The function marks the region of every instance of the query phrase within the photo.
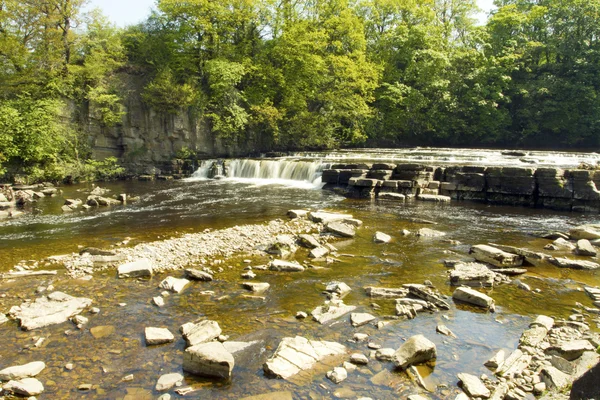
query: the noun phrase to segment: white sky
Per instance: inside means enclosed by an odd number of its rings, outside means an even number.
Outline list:
[[[156,4],[156,0],[90,0],[87,9],[100,8],[106,16],[118,26],[122,27],[135,24],[142,21],[149,15],[150,11]],[[483,11],[479,17],[480,21],[484,22],[488,13],[493,7],[493,0],[477,0],[478,5]]]

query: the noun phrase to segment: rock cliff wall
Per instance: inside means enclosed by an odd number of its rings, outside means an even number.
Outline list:
[[[324,188],[338,191],[349,197],[362,198],[384,197],[402,199],[401,196],[386,196],[382,193],[392,193],[403,194],[405,199],[425,195],[441,195],[456,200],[474,200],[497,204],[517,205],[583,212],[600,212],[600,171],[576,169],[507,167],[457,166],[445,167],[415,164],[338,164],[324,171],[322,179],[326,184]]]

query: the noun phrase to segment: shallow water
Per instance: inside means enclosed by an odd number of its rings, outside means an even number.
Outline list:
[[[372,342],[395,349],[412,334],[421,333],[438,345],[438,358],[426,381],[434,386],[433,398],[453,398],[458,391],[456,372],[493,375],[482,364],[499,349],[514,350],[520,335],[535,315],[542,313],[565,318],[571,314],[576,301],[591,307],[591,300],[579,290],[583,284],[600,285],[599,272],[566,270],[547,265],[532,268],[522,280],[541,293],[527,292],[510,283],[487,291],[496,301],[497,313],[485,313],[460,304],[445,312],[419,314],[415,320],[395,321],[380,330],[370,326],[352,328],[345,316],[330,326],[293,318],[297,311],[309,311],[324,302],[324,283],[340,279],[354,289],[343,301],[358,306],[357,312],[369,312],[383,320],[394,314],[393,300],[376,300],[382,309],[374,310],[362,287],[372,285],[392,287],[429,280],[446,296],[452,293],[442,259],[466,256],[470,245],[489,242],[514,245],[541,251],[547,240],[537,238],[534,233],[549,230],[566,230],[573,225],[598,222],[598,216],[457,202],[445,205],[415,202],[403,204],[349,200],[319,189],[224,179],[162,182],[119,182],[107,185],[113,192],[139,196],[140,201],[125,206],[64,215],[59,212],[64,198],[87,196],[78,191],[86,186],[64,187],[62,196],[40,200],[35,206],[40,212],[0,225],[0,271],[6,271],[21,260],[39,260],[45,257],[78,250],[78,246],[108,247],[131,237],[130,245],[195,232],[285,217],[287,209],[318,208],[347,212],[364,221],[355,239],[336,242],[340,262],[299,273],[277,273],[258,270],[256,280],[272,284],[264,300],[243,296],[249,293],[240,286],[245,256],[224,261],[225,271],[212,282],[192,282],[183,293],[167,297],[164,309],[151,305],[151,298],[159,294],[158,283],[168,274],[162,274],[149,280],[116,280],[113,272],[97,273],[91,281],[69,280],[62,275],[0,282],[0,311],[4,312],[28,298],[36,298],[36,288],[50,284],[71,295],[90,297],[101,310],[100,315],[83,314],[91,320],[81,332],[69,323],[30,332],[21,332],[13,321],[0,325],[0,368],[42,359],[48,366],[39,376],[47,391],[38,398],[66,399],[75,398],[157,398],[154,386],[159,375],[181,371],[184,343],[180,337],[172,344],[146,347],[143,340],[144,326],[168,327],[178,338],[178,326],[202,316],[216,320],[231,340],[262,339],[262,344],[237,357],[232,382],[221,383],[185,375],[185,384],[199,389],[187,398],[229,399],[282,390],[291,391],[297,399],[331,398],[336,390],[344,389],[349,398],[364,396],[380,399],[398,399],[422,391],[403,373],[393,371],[391,365],[373,360],[336,386],[319,373],[312,382],[298,385],[264,377],[261,367],[283,336],[297,335],[341,342],[353,351],[369,352],[365,343],[346,342],[356,332],[368,333]],[[399,234],[402,229],[414,231],[425,226],[447,233],[444,238],[424,239]],[[93,338],[89,329],[96,326],[113,326],[116,330],[104,338]],[[380,230],[394,237],[390,244],[373,244],[372,235]],[[444,323],[458,336],[457,340],[436,334],[435,325]],[[90,392],[79,392],[76,387],[87,382],[96,385]],[[251,259],[253,267],[268,262],[268,257]],[[40,348],[32,348],[38,337],[47,338]],[[307,250],[300,249],[295,258],[305,261]],[[73,372],[64,369],[65,363],[74,362]],[[426,225],[416,219],[436,221],[436,225]],[[200,293],[206,290],[215,291],[214,296]],[[181,270],[169,274],[181,278]],[[121,381],[131,373],[133,381]]]

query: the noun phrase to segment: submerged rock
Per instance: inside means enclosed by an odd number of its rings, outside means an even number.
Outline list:
[[[332,356],[344,354],[346,350],[345,346],[335,342],[310,340],[300,336],[283,338],[274,354],[263,366],[265,373],[270,376],[283,379],[288,379],[302,371],[306,371],[311,369],[327,356]]]
[[[403,344],[398,349],[394,354],[393,359],[394,365],[398,368],[406,369],[408,366],[419,363],[422,363],[430,360],[436,358],[437,354],[437,350],[435,344],[422,335],[415,335],[410,338]]]
[[[195,345],[186,349],[184,354],[183,365],[183,370],[187,372],[203,376],[225,379],[230,379],[233,368],[235,364],[232,354],[226,349],[222,343],[218,342],[209,342]]]
[[[29,377],[33,377],[39,374],[46,366],[44,362],[40,361],[36,361],[27,364],[16,366],[9,367],[2,370],[0,370],[0,380],[4,381],[9,380],[17,380]]]
[[[16,306],[12,307],[9,313],[13,318],[18,319],[23,330],[31,330],[40,328],[51,325],[62,323],[67,321],[72,317],[78,314],[91,305],[92,300],[87,298],[76,298],[61,292],[54,292],[46,296],[41,297],[30,303],[24,303],[20,306]]]
[[[216,321],[208,320],[201,320],[203,321],[186,323],[179,328],[188,346],[192,346],[216,339],[221,333],[221,329]]]

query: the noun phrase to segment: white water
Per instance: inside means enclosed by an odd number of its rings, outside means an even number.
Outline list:
[[[226,174],[223,176],[217,175],[217,178],[233,181],[244,182],[259,185],[277,184],[287,186],[303,188],[320,188],[322,171],[330,164],[320,161],[306,161],[272,160],[238,159],[226,160]],[[211,167],[216,163],[221,167],[220,161],[216,160],[204,160],[200,166],[190,179],[197,180],[204,180],[209,179]],[[223,169],[219,168],[219,174],[223,174]]]

